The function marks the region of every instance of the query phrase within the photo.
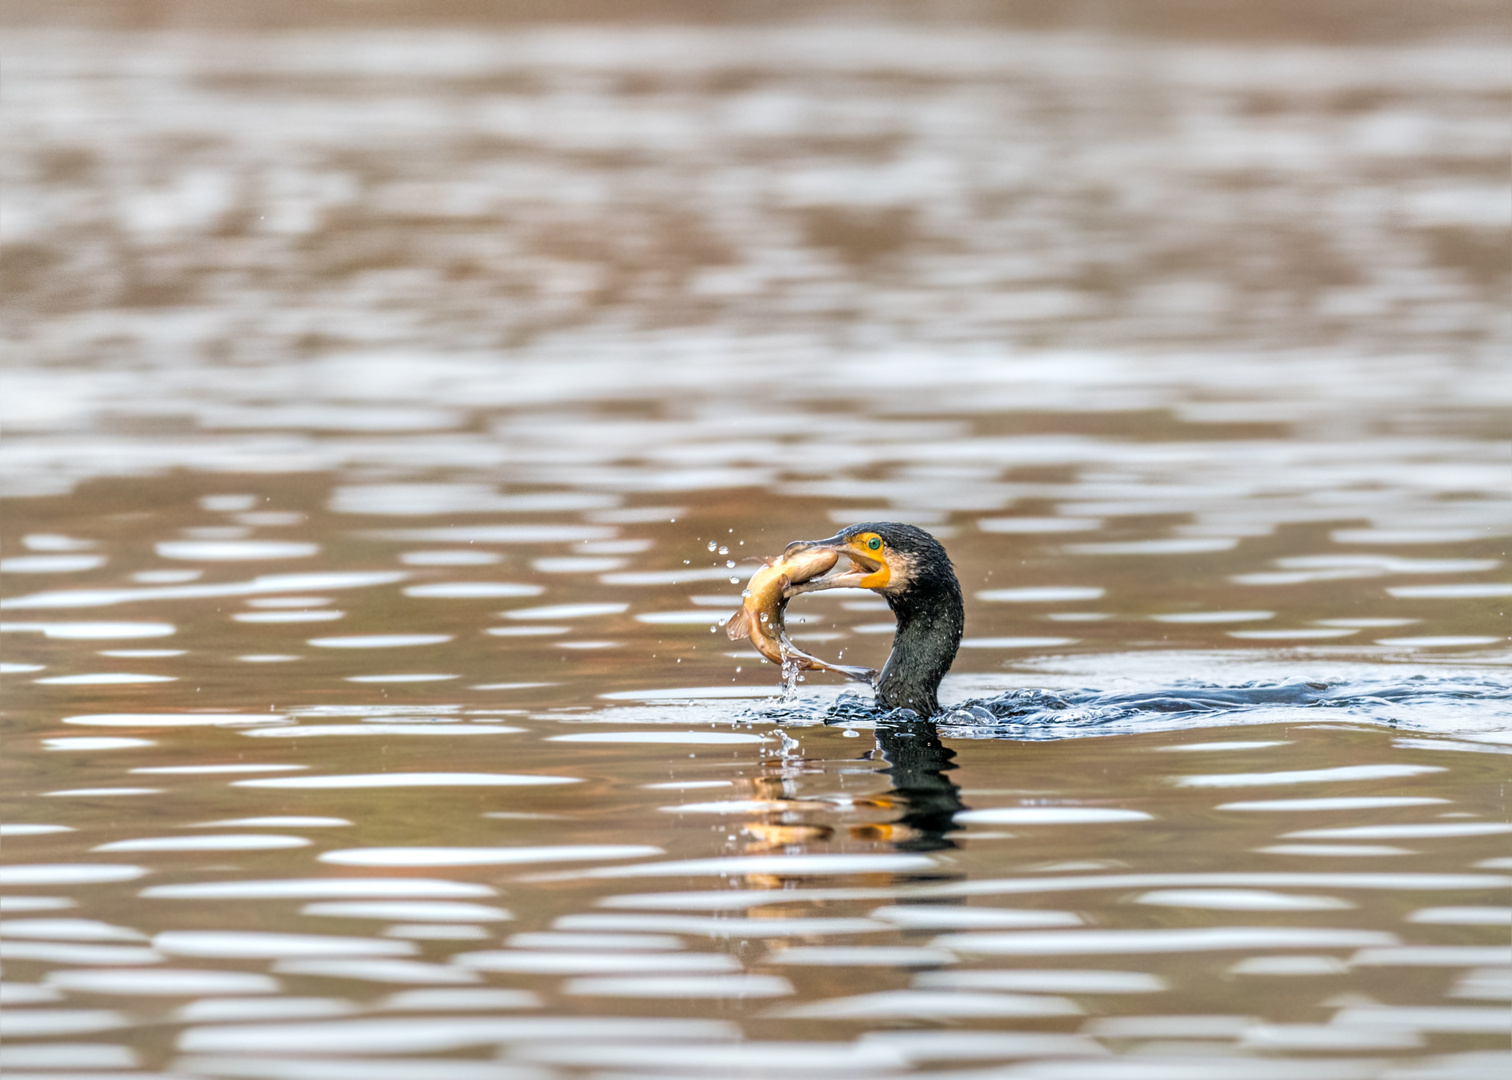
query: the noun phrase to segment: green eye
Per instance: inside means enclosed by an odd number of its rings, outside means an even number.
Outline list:
[[[882,542],[880,538],[876,537],[872,537],[867,543],[868,548],[874,551],[879,550],[882,546]]]

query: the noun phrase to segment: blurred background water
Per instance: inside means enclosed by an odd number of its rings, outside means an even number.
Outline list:
[[[6,747],[0,1065],[9,1077],[487,1078],[856,1076],[1478,1080],[1509,1067],[1508,584],[1512,85],[1504,12],[1482,2],[821,6],[370,3],[8,6],[0,267],[7,314],[0,461]],[[939,730],[881,727],[828,675],[777,701],[776,669],[712,633],[762,556],[866,518],[916,522],[945,540],[967,593],[967,630]],[[793,602],[794,640],[825,658],[880,666],[894,625],[877,597],[841,590]],[[1012,692],[1017,714],[986,723],[963,702]]]

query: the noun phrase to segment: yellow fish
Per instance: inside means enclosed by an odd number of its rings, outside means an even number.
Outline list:
[[[726,634],[732,640],[750,638],[758,651],[767,659],[783,668],[784,675],[803,670],[827,670],[870,685],[877,673],[870,669],[829,663],[807,653],[791,643],[787,636],[784,621],[789,587],[823,575],[837,563],[839,557],[835,551],[815,549],[787,554],[776,560],[768,559],[752,576],[744,593],[743,607],[726,622]]]

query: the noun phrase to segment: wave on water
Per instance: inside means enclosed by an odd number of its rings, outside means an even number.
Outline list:
[[[1306,679],[1249,681],[1225,686],[1187,679],[1148,689],[1112,692],[1089,689],[1017,689],[989,698],[975,698],[950,706],[932,721],[939,734],[947,737],[1046,740],[1081,736],[1127,734],[1210,726],[1339,720],[1442,733],[1502,731],[1512,728],[1512,680],[1481,675],[1449,677],[1419,675],[1387,681],[1351,680],[1325,683]],[[847,693],[829,703],[781,701],[750,710],[747,718],[758,722],[892,727],[918,724],[920,717],[910,710],[885,710],[859,694]]]

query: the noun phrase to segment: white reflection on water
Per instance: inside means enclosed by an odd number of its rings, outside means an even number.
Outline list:
[[[673,935],[649,933],[577,933],[553,931],[539,931],[511,934],[505,943],[510,948],[536,949],[634,951],[674,951],[686,948],[682,939]]]
[[[36,824],[0,824],[0,838],[51,834],[75,831],[72,827],[60,825]]]
[[[234,781],[232,786],[243,787],[332,790],[347,789],[437,787],[483,787],[556,785],[579,783],[581,779],[570,777],[489,773],[415,772],[287,777]]]
[[[932,857],[915,854],[831,854],[810,853],[787,855],[760,855],[697,859],[619,867],[602,867],[580,873],[585,877],[604,878],[770,874],[776,876],[806,876],[928,871],[938,866]]]
[[[352,826],[353,822],[347,819],[323,816],[299,815],[270,815],[263,816],[194,823],[191,827],[201,828],[230,827],[304,828],[315,827],[319,828]]]
[[[428,989],[403,991],[390,995],[376,1004],[376,1008],[394,1011],[490,1011],[498,1009],[522,1009],[539,1007],[541,1003],[539,996],[527,990],[494,988],[473,989]]]
[[[260,624],[277,624],[334,621],[344,617],[344,611],[332,609],[305,611],[259,611],[234,613],[232,619],[238,622]]]
[[[255,561],[310,557],[320,552],[320,545],[308,542],[243,540],[227,541],[170,541],[158,543],[155,548],[159,557],[188,561]]]
[[[1219,804],[1216,808],[1220,810],[1274,812],[1308,812],[1365,809],[1378,809],[1409,806],[1446,805],[1450,803],[1448,799],[1433,797],[1383,796],[1341,796],[1282,800],[1243,801]]]
[[[146,875],[149,871],[142,867],[114,864],[14,864],[0,867],[0,886],[69,885],[127,881]]]
[[[224,834],[218,835],[143,838],[110,842],[91,849],[102,852],[157,852],[246,851],[279,850],[309,846],[311,841],[302,837],[249,834]]]
[[[1083,824],[1146,821],[1153,820],[1153,815],[1142,811],[1106,807],[1049,806],[1020,806],[964,811],[955,815],[955,821],[979,824],[1003,824],[1026,825],[1053,824]]]
[[[175,1068],[190,1070],[192,1075],[224,1076],[241,1080],[411,1080],[422,1076],[429,1080],[550,1080],[538,1067],[497,1062],[404,1057],[381,1059],[363,1057],[344,1059],[338,1057],[300,1058],[238,1054],[234,1057],[188,1056],[175,1061]]]
[[[672,1075],[715,1075],[736,1077],[753,1075],[814,1076],[884,1076],[901,1070],[906,1064],[897,1052],[885,1046],[852,1043],[807,1041],[803,1042],[753,1041],[736,1045],[636,1042],[538,1042],[516,1048],[514,1055],[524,1060],[579,1067],[619,1068],[641,1073],[648,1069],[665,1069]]]
[[[1512,926],[1512,907],[1474,906],[1452,906],[1419,909],[1408,916],[1409,922],[1439,925],[1473,925]]]
[[[1284,834],[1290,838],[1389,839],[1427,839],[1489,835],[1512,833],[1512,823],[1482,822],[1444,822],[1440,823],[1411,823],[1392,825],[1371,825],[1310,829]]]
[[[545,591],[543,586],[523,583],[454,581],[405,587],[404,595],[421,598],[484,599],[535,596]]]
[[[471,969],[498,972],[568,975],[602,973],[657,974],[674,973],[719,973],[740,971],[741,965],[737,958],[721,953],[689,952],[633,952],[576,950],[555,952],[538,950],[499,950],[461,953],[452,958],[452,963]]]
[[[193,882],[149,887],[140,892],[143,897],[153,899],[212,900],[282,900],[287,899],[408,898],[438,899],[490,897],[495,895],[495,889],[482,884],[416,877],[372,878],[323,877],[304,879]],[[0,868],[0,884],[4,883],[4,868]],[[138,868],[130,868],[138,871],[133,877],[146,873]]]
[[[152,588],[86,589],[54,591],[0,599],[0,608],[18,609],[99,607],[148,601],[215,598],[285,592],[306,592],[369,587],[394,583],[411,576],[403,571],[354,571],[263,575],[249,581],[190,585],[168,585]],[[157,623],[54,623],[6,624],[8,628],[41,630],[49,636],[70,637],[126,637],[163,636],[174,632],[172,625]]]
[[[1099,599],[1107,593],[1103,587],[1081,586],[1034,586],[980,591],[975,594],[977,599],[988,602],[1032,603],[1057,603]]]
[[[1380,1026],[1392,1030],[1418,1030],[1430,1032],[1457,1032],[1502,1035],[1506,1030],[1506,1009],[1500,1007],[1441,1006],[1363,1006],[1341,1009],[1332,1022],[1344,1026]]]
[[[150,674],[124,673],[96,673],[44,678],[33,680],[38,685],[78,686],[98,686],[137,685],[178,681],[176,677]]]
[[[1512,596],[1512,584],[1496,582],[1472,583],[1389,587],[1386,592],[1395,597],[1406,599],[1461,599],[1492,598]]]
[[[990,929],[1079,926],[1084,920],[1073,912],[1038,909],[1013,909],[918,903],[877,908],[869,913],[869,917],[886,921],[905,929]]]
[[[894,925],[867,918],[849,917],[704,917],[688,915],[660,914],[583,913],[559,916],[552,924],[556,929],[568,931],[647,931],[721,938],[748,939],[829,936],[886,932],[897,929]]]
[[[430,921],[434,923],[494,923],[515,918],[507,910],[483,903],[468,903],[464,900],[330,900],[330,902],[306,904],[298,913],[302,915],[327,915],[332,918],[380,918],[387,921]]]
[[[1512,945],[1478,946],[1451,945],[1445,946],[1423,945],[1398,945],[1389,947],[1364,948],[1349,958],[1351,966],[1418,967],[1453,967],[1512,964]]]
[[[311,639],[307,643],[316,647],[344,649],[396,648],[441,644],[453,640],[453,634],[371,634]]]
[[[566,980],[562,985],[561,992],[568,995],[638,998],[680,998],[706,1000],[736,1000],[773,998],[793,995],[796,991],[787,979],[777,975],[744,973],[723,975],[671,975],[579,977]]]
[[[126,1046],[86,1043],[71,1043],[0,1047],[0,1067],[9,1070],[32,1069],[136,1069],[140,1063],[135,1051]]]
[[[278,980],[263,974],[242,972],[153,968],[144,970],[86,970],[49,973],[47,983],[75,992],[129,996],[141,994],[190,997],[278,993],[282,988]]]
[[[1153,890],[1134,898],[1134,902],[1149,905],[1219,910],[1298,911],[1351,909],[1358,906],[1347,900],[1328,896],[1287,894],[1260,890],[1218,889]]]
[[[1082,1007],[1066,998],[1048,995],[1032,995],[1001,992],[983,993],[954,989],[947,991],[911,989],[880,992],[812,1001],[775,1010],[772,1015],[787,1017],[826,1019],[889,1019],[954,1020],[1070,1016],[1083,1014]]]
[[[129,1022],[123,1014],[114,1010],[94,1009],[27,1009],[21,1011],[9,1010],[5,1026],[7,1039],[41,1038],[92,1033],[128,1026]]]
[[[153,775],[230,775],[242,773],[286,772],[307,769],[308,765],[292,764],[274,764],[238,763],[236,764],[211,764],[180,766],[151,766],[137,767],[129,770],[130,774]]]
[[[513,734],[522,732],[528,729],[505,725],[477,723],[392,723],[376,722],[369,724],[329,724],[268,727],[243,732],[250,737],[268,738],[347,737],[440,736],[463,736]]]
[[[177,631],[172,624],[155,622],[33,622],[0,624],[0,631],[39,632],[48,638],[64,640],[95,640],[170,636]]]
[[[950,966],[960,961],[955,954],[946,950],[917,946],[858,946],[793,946],[772,950],[763,959],[763,963],[779,965],[831,967],[852,966],[909,968]]]
[[[729,745],[767,742],[765,735],[712,731],[611,731],[567,734],[548,737],[545,741],[598,744],[663,744],[686,745]]]
[[[435,673],[395,673],[389,674],[354,676],[346,676],[344,681],[362,684],[398,684],[452,681],[461,677],[457,674]]]
[[[1128,954],[1253,949],[1353,948],[1396,944],[1396,935],[1384,931],[1288,926],[1237,926],[1233,927],[1203,927],[1154,930],[1099,930],[1025,931],[1017,933],[962,933],[941,935],[931,943],[954,951],[983,955],[1063,955]]]
[[[627,611],[630,605],[624,602],[604,603],[569,604],[513,609],[504,613],[509,619],[551,621],[567,619],[597,617],[618,614]]]
[[[161,932],[152,939],[154,948],[172,955],[208,958],[233,958],[250,959],[296,957],[405,956],[416,953],[415,946],[407,942],[373,938],[238,930],[177,930]]]
[[[1279,888],[1358,889],[1377,891],[1450,891],[1506,888],[1512,879],[1494,874],[1466,874],[1394,872],[1253,872],[1112,874],[1089,874],[1077,876],[988,879],[979,878],[964,882],[914,886],[906,891],[910,896],[967,896],[1028,894],[1042,892],[1176,888]]]
[[[369,1054],[434,1053],[493,1044],[523,1042],[550,1046],[587,1045],[616,1039],[653,1044],[658,1051],[666,1045],[660,1040],[735,1040],[740,1030],[727,1021],[668,1018],[582,1016],[574,1017],[531,1017],[429,1017],[421,1018],[387,1017],[306,1023],[229,1025],[193,1027],[179,1035],[178,1049],[188,1052],[267,1052],[271,1046],[288,1055],[347,1053]]]
[[[134,929],[105,923],[91,919],[61,918],[9,918],[0,927],[0,937],[30,939],[84,941],[146,941],[146,935]]]
[[[1208,611],[1156,614],[1148,616],[1152,621],[1170,623],[1190,624],[1225,623],[1266,620],[1275,616],[1273,611],[1252,611]]]
[[[441,964],[410,960],[380,959],[281,959],[271,969],[277,974],[302,975],[396,984],[414,984],[465,985],[481,981],[476,973]],[[409,948],[415,948],[411,941],[403,941]]]
[[[984,970],[957,970],[918,973],[913,979],[914,985],[927,988],[1009,991],[1062,994],[1142,994],[1163,992],[1172,988],[1165,978],[1147,972],[1058,968],[1041,970],[1008,968]]]
[[[419,517],[481,513],[550,513],[567,511],[600,510],[619,506],[623,500],[618,496],[598,493],[565,491],[501,495],[487,484],[454,482],[450,483],[401,483],[338,486],[331,495],[329,508],[338,513]]]
[[[47,964],[90,966],[94,965],[111,966],[152,965],[165,962],[162,954],[150,948],[120,945],[61,943],[34,941],[20,941],[0,940],[0,959],[8,961],[36,962]]]
[[[1298,955],[1248,957],[1230,966],[1229,971],[1234,974],[1280,976],[1320,976],[1344,974],[1349,970],[1349,963],[1342,958],[1331,956],[1298,954]]]
[[[1364,781],[1421,775],[1445,770],[1437,766],[1398,764],[1347,765],[1324,769],[1283,771],[1266,773],[1201,775],[1170,778],[1171,782],[1181,787],[1215,788],[1220,787],[1272,786],[1310,783]]]
[[[1241,1045],[1260,1049],[1301,1051],[1358,1051],[1408,1049],[1423,1045],[1423,1037],[1414,1030],[1394,1030],[1383,1028],[1362,1028],[1336,1024],[1253,1024],[1241,1033]]]
[[[154,745],[154,740],[126,737],[56,737],[42,741],[49,750],[93,751],[135,748]]]
[[[25,573],[65,573],[85,571],[100,568],[106,561],[106,557],[97,555],[35,555],[31,556],[16,556],[0,559],[0,573],[8,574]]]
[[[611,539],[618,535],[618,529],[607,527],[564,525],[480,525],[385,531],[372,534],[375,538],[405,542],[436,543],[538,544],[575,542]]]
[[[182,727],[223,726],[231,727],[285,722],[282,717],[266,714],[222,713],[216,712],[186,713],[127,713],[93,714],[65,717],[63,723],[85,726],[124,727],[132,728],[147,727],[178,728]]]
[[[450,847],[428,846],[350,849],[323,853],[319,861],[341,865],[370,866],[477,866],[526,864],[546,862],[641,858],[665,853],[663,848],[647,845],[559,845],[555,846],[489,847]]]
[[[173,1018],[184,1022],[199,1023],[219,1021],[245,1021],[288,1018],[306,1020],[321,1017],[339,1016],[355,1012],[357,1007],[351,1002],[333,998],[319,998],[281,995],[273,998],[214,998],[189,1002],[175,1012]]]
[[[500,553],[470,549],[440,549],[415,551],[402,553],[399,557],[401,562],[407,565],[426,566],[471,566],[496,564],[504,560]]]

